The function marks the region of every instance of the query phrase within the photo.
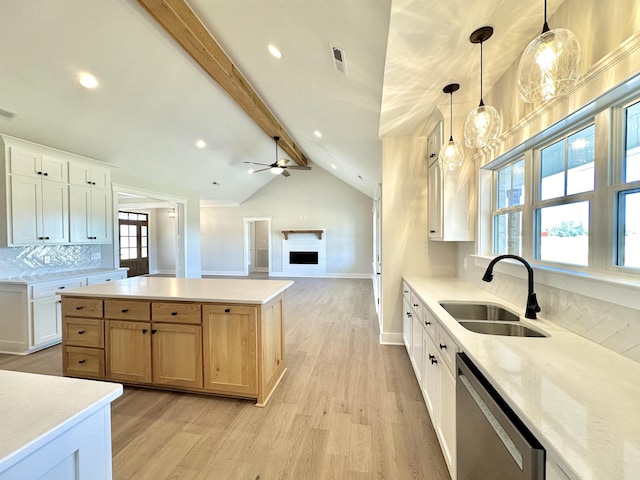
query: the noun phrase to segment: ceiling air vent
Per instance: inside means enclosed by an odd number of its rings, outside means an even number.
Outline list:
[[[345,54],[344,50],[334,45],[330,45],[334,69],[342,74],[347,75],[347,70]]]
[[[16,114],[15,113],[0,107],[0,116],[6,118],[6,119],[10,119],[14,118]]]

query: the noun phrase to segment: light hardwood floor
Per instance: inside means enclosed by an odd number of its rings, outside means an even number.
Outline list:
[[[286,355],[288,370],[266,408],[258,408],[248,401],[125,387],[125,394],[112,404],[113,460],[114,479],[156,480],[169,479],[209,480],[226,479],[260,480],[283,479],[410,479],[443,480],[449,477],[417,383],[404,347],[379,345],[377,323],[370,280],[336,279],[295,279],[295,285],[286,293]],[[57,346],[25,357],[0,355],[0,368],[61,376],[61,350]]]

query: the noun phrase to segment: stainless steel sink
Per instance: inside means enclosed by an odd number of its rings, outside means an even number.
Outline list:
[[[455,319],[459,321],[465,320],[484,321],[519,321],[518,315],[497,305],[478,303],[453,303],[443,302],[439,304]]]
[[[514,323],[486,322],[476,321],[460,321],[459,323],[465,328],[471,331],[482,334],[506,336],[519,337],[548,337],[544,334],[522,324]]]

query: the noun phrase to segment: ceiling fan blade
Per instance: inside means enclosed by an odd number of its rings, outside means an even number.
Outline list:
[[[289,171],[288,173],[287,170],[282,170],[284,171],[280,174],[285,177],[289,177],[290,175]]]
[[[268,164],[254,162],[251,162],[245,161],[244,163],[246,164],[259,165],[267,167],[271,165]]]
[[[302,166],[296,165],[292,165],[290,166],[286,166],[285,168],[296,170],[311,170],[311,167],[309,166]]]
[[[251,173],[256,173],[261,172],[266,170],[270,170],[270,167],[266,167],[268,168],[258,169],[260,170],[255,170]]]

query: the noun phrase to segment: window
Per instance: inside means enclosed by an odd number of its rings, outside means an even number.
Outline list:
[[[589,226],[591,194],[584,194],[595,189],[595,125],[591,125],[581,130],[567,136],[541,149],[539,155],[539,182],[537,190],[539,199],[534,206],[534,214],[536,237],[534,245],[534,257],[540,260],[559,263],[587,266],[589,259]]]
[[[625,148],[624,171],[624,176],[623,181],[627,183],[640,180],[640,101],[625,109]]]
[[[495,201],[496,206],[493,217],[494,231],[494,241],[493,252],[497,254],[513,254],[520,255],[522,248],[522,213],[525,195],[524,178],[524,158],[497,171],[495,190],[497,194]]]

